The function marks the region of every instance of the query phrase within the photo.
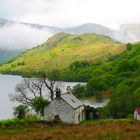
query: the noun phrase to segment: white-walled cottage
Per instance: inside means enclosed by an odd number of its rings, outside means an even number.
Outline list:
[[[85,114],[84,109],[85,107],[83,103],[79,100],[70,92],[64,93],[66,94],[61,94],[61,91],[59,90],[57,90],[56,94],[56,98],[49,104],[50,105],[46,107],[44,111],[44,117],[46,120],[53,119],[54,119],[54,118],[59,116],[59,117],[63,122],[72,123],[78,124],[80,122],[85,120]]]
[[[134,113],[134,119],[139,120],[140,120],[140,108],[136,108],[135,112]]]

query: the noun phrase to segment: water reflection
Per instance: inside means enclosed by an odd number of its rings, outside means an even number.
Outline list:
[[[8,95],[15,92],[14,89],[16,85],[20,82],[21,82],[22,78],[19,76],[2,75],[1,75],[0,76],[0,119],[5,119],[9,118],[13,116],[13,107],[16,106],[16,103],[12,103],[9,99]]]
[[[89,100],[86,99],[84,100],[82,100],[85,105],[89,105],[96,108],[99,107],[103,107],[108,104],[109,100],[110,99],[105,99],[101,102],[96,102],[95,100],[91,99],[92,100],[88,99]]]

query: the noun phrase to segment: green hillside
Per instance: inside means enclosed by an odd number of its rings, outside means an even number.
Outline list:
[[[72,63],[76,61],[86,60],[92,62],[96,60],[103,59],[104,59],[112,55],[117,54],[125,50],[125,46],[115,41],[109,37],[103,35],[91,34],[87,34],[73,35],[64,33],[60,33],[53,36],[53,37],[48,39],[48,41],[43,44],[42,45],[27,51],[18,56],[16,59],[11,62],[0,67],[0,71],[3,72],[9,71],[12,72],[19,72],[44,71],[48,71],[54,69],[63,69],[67,67]]]
[[[140,106],[140,43],[135,43],[133,44],[127,44],[126,46],[126,50],[120,54],[108,57],[109,58],[105,61],[98,61],[90,63],[86,61],[76,62],[72,63],[68,68],[62,71],[59,71],[59,75],[61,80],[70,81],[79,81],[83,82],[83,81],[87,82],[87,83],[86,87],[80,87],[79,85],[75,91],[75,95],[78,97],[92,96],[96,96],[96,100],[101,100],[105,97],[110,97],[110,101],[108,105],[104,108],[103,113],[105,117],[119,118],[132,117],[135,109]]]

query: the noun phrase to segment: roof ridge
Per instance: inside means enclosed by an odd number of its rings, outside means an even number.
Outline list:
[[[64,94],[60,97],[68,103],[68,104],[74,108],[76,108],[82,105],[84,105],[84,103],[82,102],[72,94],[67,93],[65,94]]]

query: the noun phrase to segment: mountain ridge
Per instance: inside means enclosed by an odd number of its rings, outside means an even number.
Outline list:
[[[93,23],[87,23],[76,26],[66,28],[62,28],[53,26],[44,25],[32,23],[21,22],[17,22],[1,18],[0,19],[0,24],[4,25],[3,26],[7,24],[8,23],[14,23],[12,24],[16,23],[25,25],[29,26],[33,28],[41,29],[45,29],[56,30],[56,33],[61,32],[76,33],[74,34],[78,33],[76,34],[81,33],[95,33],[104,34],[103,31],[100,30],[106,30],[106,33],[108,29],[110,33],[112,30],[109,28],[99,24]],[[80,28],[83,28],[81,31]],[[92,27],[92,31],[91,29]],[[98,31],[99,30],[101,31]]]
[[[131,43],[140,41],[140,24],[133,23],[125,24],[120,25],[120,28],[116,30],[110,28],[100,24],[92,23],[86,23],[79,25],[71,27],[66,28],[51,26],[38,24],[32,23],[21,22],[17,22],[10,20],[2,18],[0,18],[0,28],[4,27],[5,26],[10,26],[16,24],[24,25],[29,27],[34,28],[38,30],[45,30],[52,33],[52,35],[57,34],[55,33],[63,32],[75,34],[88,33],[93,33],[106,35],[119,41],[122,42],[126,43],[131,42]]]

